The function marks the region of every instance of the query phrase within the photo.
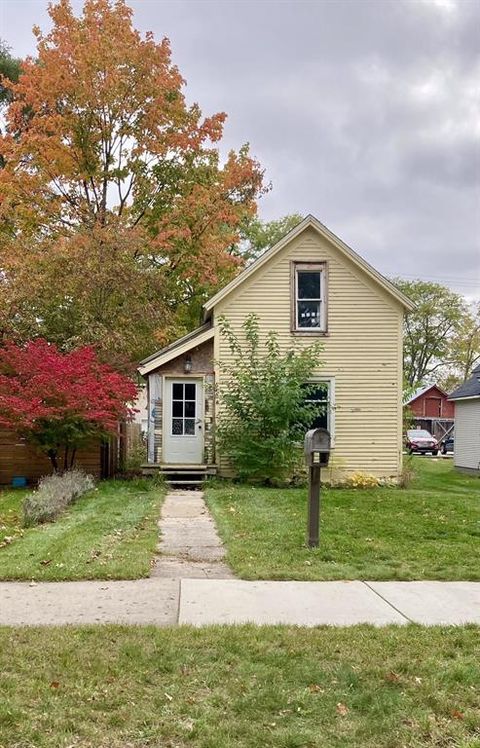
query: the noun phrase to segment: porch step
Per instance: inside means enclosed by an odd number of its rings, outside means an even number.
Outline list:
[[[167,483],[172,486],[201,486],[207,477],[216,474],[217,470],[216,466],[204,464],[195,465],[189,464],[182,465],[162,464],[154,464],[151,463],[142,465],[142,475],[152,475],[159,472],[164,476]]]
[[[203,485],[204,481],[204,479],[200,480],[180,480],[172,478],[170,479],[169,480],[168,477],[166,482],[170,485],[175,486],[183,485],[194,486],[198,486]]]
[[[165,467],[164,468],[160,467],[160,471],[164,474],[192,474],[190,473],[206,474],[207,472],[206,467],[193,467],[189,468]]]

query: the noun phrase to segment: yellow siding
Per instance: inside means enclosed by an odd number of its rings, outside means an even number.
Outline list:
[[[328,265],[328,335],[320,336],[324,345],[323,366],[318,369],[316,375],[335,378],[335,462],[349,472],[360,470],[382,477],[397,477],[401,468],[402,331],[403,311],[401,305],[365,273],[340,254],[338,250],[312,228],[308,228],[216,305],[214,312],[215,328],[219,316],[224,315],[238,334],[246,316],[254,310],[259,317],[262,331],[276,330],[283,348],[308,345],[318,336],[292,335],[290,328],[291,300],[291,261],[326,261]],[[229,360],[230,353],[226,343],[216,328],[215,341],[215,360]],[[226,467],[220,458],[220,465],[225,471]]]

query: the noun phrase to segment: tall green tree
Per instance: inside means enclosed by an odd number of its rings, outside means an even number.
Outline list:
[[[132,24],[132,11],[123,0],[85,0],[82,13],[77,18],[68,0],[49,5],[52,28],[45,36],[36,28],[37,59],[24,61],[18,82],[8,84],[7,132],[0,140],[0,152],[6,163],[0,174],[0,266],[4,274],[0,314],[5,336],[42,336],[67,349],[92,342],[105,360],[133,362],[156,346],[195,326],[202,301],[237,272],[241,261],[229,251],[239,239],[241,226],[256,213],[256,200],[263,190],[263,172],[245,145],[222,160],[219,151],[226,114],[218,113],[204,118],[198,105],[186,104],[183,79],[172,61],[169,40],[155,41],[151,32],[142,37]]]
[[[437,283],[417,280],[412,281],[398,278],[392,280],[397,287],[415,303],[415,309],[406,316],[404,330],[404,372],[407,386],[413,387],[444,373],[447,367],[452,367],[460,357],[459,341],[469,328],[469,311],[464,297]]]

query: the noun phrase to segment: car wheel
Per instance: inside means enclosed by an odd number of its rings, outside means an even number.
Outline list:
[[[410,449],[408,450],[410,455],[413,455],[414,454],[414,450],[412,448],[408,448]]]
[[[438,454],[438,450],[433,450],[432,453],[433,456],[437,456]]]

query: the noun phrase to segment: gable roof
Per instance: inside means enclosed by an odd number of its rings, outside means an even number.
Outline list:
[[[480,397],[480,365],[474,369],[471,377],[459,387],[450,394],[449,399],[452,400],[456,400],[466,398],[471,398]]]
[[[210,322],[208,322],[141,361],[137,369],[141,375],[145,375],[153,371],[173,359],[187,352],[193,348],[213,338],[214,332]]]
[[[409,399],[404,402],[404,405],[408,405],[410,404],[420,397],[425,394],[432,389],[436,389],[447,398],[449,394],[436,384],[420,387]]]
[[[209,318],[209,312],[224,298],[258,270],[269,260],[279,252],[290,242],[308,228],[312,228],[331,243],[341,254],[350,260],[386,291],[390,295],[406,309],[410,311],[414,309],[414,304],[388,280],[359,255],[312,215],[308,215],[304,219],[273,246],[266,251],[229,283],[212,297],[204,304],[205,318]]]

